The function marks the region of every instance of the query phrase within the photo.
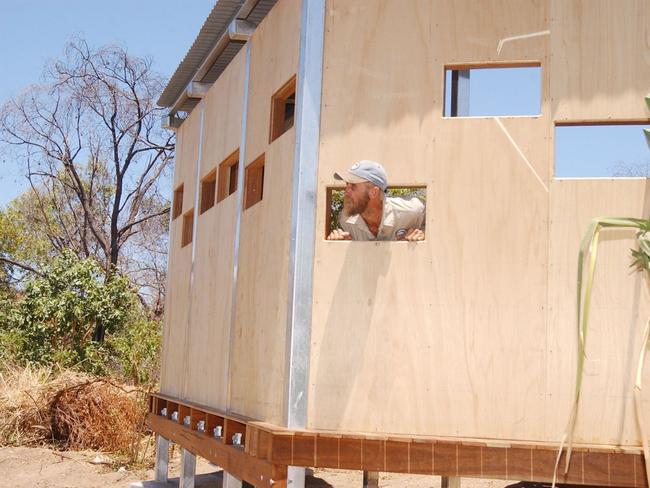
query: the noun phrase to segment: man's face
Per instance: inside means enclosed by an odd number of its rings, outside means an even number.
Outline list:
[[[362,183],[347,183],[344,195],[344,212],[350,216],[361,214],[366,210],[370,197],[370,192],[371,184],[366,182]]]

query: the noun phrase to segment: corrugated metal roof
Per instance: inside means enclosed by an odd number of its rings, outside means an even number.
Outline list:
[[[240,10],[246,0],[218,0],[204,23],[191,47],[167,84],[158,101],[158,105],[164,107],[171,107],[178,99],[221,36],[225,33],[229,25]],[[205,82],[214,82],[225,69],[245,43],[231,40],[226,47],[200,81]],[[260,23],[273,6],[277,0],[258,0],[253,8],[244,19],[256,25]],[[187,109],[190,104],[185,103],[183,109]]]

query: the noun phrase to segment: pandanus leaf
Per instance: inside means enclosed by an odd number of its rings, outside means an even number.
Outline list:
[[[568,471],[572,453],[572,446],[581,392],[584,367],[584,361],[586,354],[586,343],[589,323],[591,298],[597,258],[599,235],[603,228],[618,228],[647,229],[648,221],[642,219],[622,217],[610,217],[606,218],[595,218],[590,224],[581,242],[578,257],[577,282],[576,313],[578,332],[578,352],[574,400],[570,416],[557,459],[558,462],[565,438],[567,443],[567,454],[565,464],[565,475]],[[588,264],[586,283],[583,284],[585,272],[585,260]],[[642,257],[647,255],[641,252]]]

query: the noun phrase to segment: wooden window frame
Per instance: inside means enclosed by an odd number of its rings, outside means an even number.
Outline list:
[[[239,149],[237,149],[219,164],[218,175],[217,204],[237,191],[238,183],[239,159]]]
[[[294,75],[278,90],[274,94],[271,99],[271,116],[269,144],[275,140],[294,126],[295,115],[296,76]],[[293,95],[292,103],[294,104],[293,115],[289,118],[286,117],[286,111],[287,103]]]
[[[194,213],[194,209],[190,209],[183,215],[181,241],[181,249],[192,243],[193,237]]]
[[[245,167],[245,176],[244,209],[245,210],[253,206],[263,200],[264,180],[265,154],[263,154]]]
[[[200,215],[212,208],[215,204],[217,177],[217,170],[215,168],[202,178],[200,188]]]
[[[179,184],[181,185],[177,186],[173,193],[172,219],[173,221],[182,214],[183,204],[183,200],[184,184]]]

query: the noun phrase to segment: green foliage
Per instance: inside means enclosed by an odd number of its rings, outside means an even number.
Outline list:
[[[156,367],[151,364],[156,359],[160,341],[160,335],[157,324],[148,320],[128,279],[117,273],[106,276],[101,266],[93,259],[78,259],[72,251],[65,251],[61,257],[53,259],[50,265],[45,267],[42,276],[30,280],[21,294],[14,298],[7,298],[0,302],[0,346],[5,354],[22,363],[55,364],[95,374],[118,374],[137,382],[154,380]],[[106,340],[100,343],[91,340],[96,325],[102,325],[106,332]]]

